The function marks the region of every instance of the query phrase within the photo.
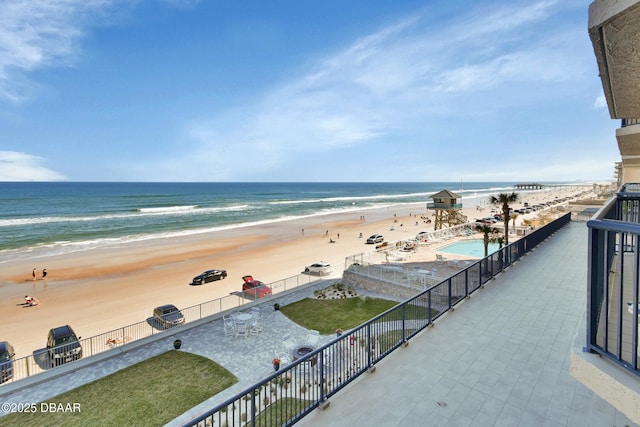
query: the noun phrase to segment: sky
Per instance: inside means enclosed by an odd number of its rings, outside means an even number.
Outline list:
[[[587,28],[589,0],[326,0],[320,1],[120,0],[1,0],[0,5],[0,181],[327,182],[538,181],[613,180],[615,162],[621,161],[614,134],[620,123],[610,118]]]

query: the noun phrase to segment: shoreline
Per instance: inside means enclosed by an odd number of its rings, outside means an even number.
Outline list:
[[[170,303],[183,308],[219,298],[240,290],[243,275],[250,274],[267,284],[301,273],[305,265],[322,260],[332,264],[335,278],[341,274],[346,256],[374,251],[374,246],[364,244],[370,234],[383,234],[388,242],[412,239],[419,231],[433,231],[434,224],[415,223],[421,214],[431,216],[432,211],[426,211],[426,202],[391,205],[384,208],[365,209],[322,215],[171,238],[148,239],[120,246],[106,247],[7,263],[0,272],[0,306],[6,314],[4,335],[0,339],[9,341],[15,348],[17,357],[23,357],[44,346],[48,329],[68,323],[84,338],[146,320],[155,306]],[[198,286],[189,286],[191,278],[210,268],[227,269],[227,279]],[[489,211],[477,211],[476,203],[488,200],[488,196],[466,198],[462,212],[471,220],[488,215]],[[514,208],[521,206],[526,199],[550,199],[576,192],[570,189],[530,193],[519,203],[513,204]],[[34,296],[41,302],[37,307],[22,308],[24,295]],[[40,280],[42,268],[47,268],[49,274],[45,280]],[[36,267],[39,280],[31,280],[31,270]],[[331,237],[336,243],[328,244]],[[522,215],[520,221],[530,215]]]
[[[258,227],[268,227],[274,224],[302,221],[313,223],[321,222],[324,218],[336,215],[343,215],[371,212],[377,212],[383,209],[400,208],[407,206],[416,206],[416,209],[426,207],[426,198],[424,201],[395,203],[391,201],[383,205],[377,206],[344,207],[335,211],[325,210],[312,214],[287,216],[222,225],[218,225],[207,228],[201,228],[167,231],[159,231],[154,233],[113,237],[103,237],[82,241],[64,241],[41,243],[26,247],[7,249],[0,251],[0,266],[10,263],[26,261],[30,259],[35,261],[53,256],[70,254],[98,249],[119,248],[130,245],[142,244],[146,241],[154,242],[164,239],[188,239],[220,232],[235,231],[241,232],[242,229]],[[483,189],[461,197],[459,201],[464,205],[468,205],[464,209],[471,207],[480,201],[485,201],[491,195],[505,190],[501,188],[495,189]],[[549,188],[544,190],[532,190],[522,191],[518,194],[527,195],[534,195],[540,192],[555,191]]]

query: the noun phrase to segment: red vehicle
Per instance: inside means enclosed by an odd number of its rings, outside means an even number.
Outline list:
[[[242,288],[243,293],[250,296],[254,298],[254,299],[263,298],[272,294],[272,290],[266,285],[262,282],[254,279],[251,275],[247,275],[242,277],[244,281]]]

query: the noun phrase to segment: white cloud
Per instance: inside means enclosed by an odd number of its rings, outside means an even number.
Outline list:
[[[323,154],[360,146],[375,144],[384,139],[391,149],[417,143],[403,139],[405,135],[421,135],[422,140],[431,139],[430,129],[440,125],[440,131],[447,131],[436,121],[454,114],[460,118],[491,108],[497,122],[510,113],[511,104],[519,104],[531,93],[543,100],[545,91],[555,97],[557,89],[548,84],[576,77],[574,70],[576,61],[581,61],[575,45],[576,30],[565,26],[540,32],[533,29],[552,14],[557,1],[541,1],[525,7],[511,6],[481,14],[469,14],[435,31],[427,16],[413,16],[355,41],[334,54],[311,63],[300,76],[269,91],[255,105],[189,124],[188,129],[191,139],[197,142],[199,154],[189,156],[189,160],[205,165],[214,157],[222,167],[210,172],[211,176],[233,176],[237,179],[255,179],[298,159],[311,159],[308,168],[315,168]],[[236,174],[241,164],[260,164],[260,171],[247,170],[244,174]],[[455,148],[441,145],[437,149],[444,155]],[[487,103],[487,90],[491,90],[492,102]],[[534,30],[536,37],[525,34]]]
[[[132,180],[305,180],[305,173],[323,180],[382,179],[372,167],[364,171],[351,171],[349,161],[343,161],[329,177],[322,173],[345,153],[356,154],[360,162],[376,160],[398,176],[407,160],[390,159],[379,149],[420,155],[419,164],[404,180],[426,180],[423,170],[438,171],[443,159],[464,157],[470,164],[457,163],[455,172],[449,165],[431,179],[437,180],[445,174],[465,174],[464,168],[482,171],[472,175],[482,179],[484,170],[491,170],[486,179],[498,179],[501,172],[507,180],[523,172],[519,166],[510,171],[478,164],[484,154],[477,148],[491,139],[490,149],[498,153],[514,139],[509,132],[526,135],[527,143],[545,148],[548,137],[527,123],[539,118],[537,114],[520,123],[516,120],[522,106],[537,111],[547,111],[574,95],[564,93],[560,84],[568,79],[574,80],[570,90],[581,87],[585,64],[584,46],[590,46],[580,23],[567,22],[557,16],[568,3],[554,0],[479,5],[430,17],[428,9],[352,41],[336,51],[309,62],[290,80],[255,93],[255,104],[233,108],[185,123],[180,153],[172,152],[170,158],[126,164],[121,158],[112,166],[120,171],[126,169]],[[30,81],[28,72],[46,66],[72,64],[80,50],[81,39],[105,10],[117,3],[132,5],[122,0],[12,0],[0,3],[0,99],[20,102],[38,83]],[[56,174],[41,166],[43,159],[25,155],[24,166],[35,168],[22,179],[38,176],[35,170]],[[159,0],[180,7],[193,7],[197,0]],[[518,144],[511,144],[512,155],[526,157]],[[0,173],[13,164],[1,158]],[[532,172],[561,173],[551,167]],[[435,153],[441,162],[430,160]],[[591,51],[586,58],[593,63]]]
[[[26,73],[45,66],[56,65],[67,65],[75,61],[79,48],[79,42],[87,26],[96,19],[97,12],[119,0],[5,0],[0,3],[0,98],[12,102],[20,102],[27,98],[36,84],[27,78]]]
[[[48,181],[65,180],[64,176],[44,166],[46,160],[41,157],[19,152],[11,151],[0,151],[0,181]]]
[[[593,107],[596,109],[604,109],[608,108],[608,105],[605,97],[604,94],[601,94],[595,99]]]

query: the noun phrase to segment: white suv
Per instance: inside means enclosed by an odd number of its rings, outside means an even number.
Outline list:
[[[384,237],[383,236],[378,234],[374,234],[369,237],[366,242],[367,244],[371,244],[380,243],[384,241]]]
[[[304,272],[310,274],[314,274],[323,275],[330,274],[332,271],[331,265],[325,262],[321,261],[316,263],[306,266]]]

